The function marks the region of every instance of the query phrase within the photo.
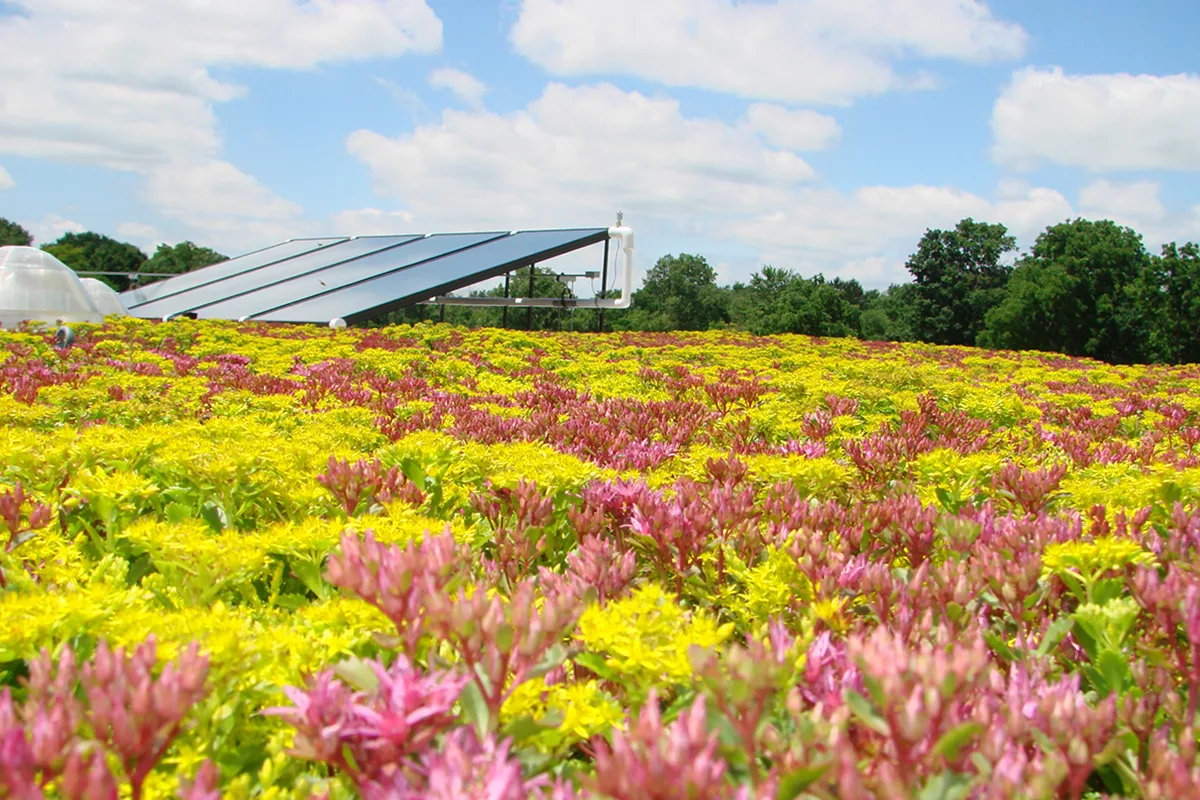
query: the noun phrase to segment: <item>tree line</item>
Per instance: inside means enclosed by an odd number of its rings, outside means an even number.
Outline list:
[[[615,330],[652,331],[734,329],[763,335],[783,333],[1056,352],[1117,363],[1200,363],[1200,246],[1194,243],[1164,245],[1158,254],[1149,252],[1138,232],[1108,220],[1072,220],[1048,227],[1023,254],[1004,225],[966,218],[951,229],[927,229],[905,265],[913,280],[880,289],[865,289],[857,280],[811,276],[772,266],[762,266],[748,281],[719,286],[714,268],[701,255],[665,255],[648,271],[628,310],[603,312],[584,308],[409,307],[374,322],[380,324],[436,319],[469,327],[501,326],[549,330]],[[189,242],[161,246],[149,257],[135,247],[96,233],[68,233],[43,248],[78,271],[177,274],[225,260],[221,254]],[[473,291],[472,295],[570,298],[570,289],[543,267],[519,269],[505,286]],[[33,244],[28,232],[0,218],[0,244]],[[127,278],[109,275],[108,282],[120,292],[129,286]]]
[[[950,230],[928,229],[905,264],[912,281],[893,284],[885,290],[865,289],[857,280],[814,276],[765,265],[746,281],[720,287],[714,269],[701,255],[685,254],[662,257],[648,272],[628,311],[607,313],[605,329],[650,331],[736,329],[762,335],[785,333],[1054,352],[1118,363],[1200,363],[1200,246],[1194,243],[1164,245],[1158,255],[1149,252],[1138,232],[1108,220],[1076,219],[1048,227],[1023,254],[1005,226],[966,218]],[[531,321],[522,310],[509,323],[541,329],[593,330],[599,321],[595,310],[534,309]],[[501,324],[499,309],[449,308],[445,320],[472,326]],[[564,290],[551,274],[538,271],[533,296],[554,296]],[[527,269],[513,283],[513,296],[529,296]],[[408,308],[401,316],[408,321],[437,312]]]
[[[134,245],[94,232],[68,232],[41,248],[78,272],[114,273],[94,276],[119,292],[124,292],[137,283],[143,284],[158,279],[150,276],[180,274],[224,261],[227,257],[209,248],[185,241],[176,245],[160,244],[150,256]],[[22,226],[0,217],[0,246],[34,246],[34,237]]]

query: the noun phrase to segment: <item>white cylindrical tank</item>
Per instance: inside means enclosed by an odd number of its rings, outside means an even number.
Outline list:
[[[128,310],[124,305],[116,291],[98,279],[85,277],[80,279],[90,299],[98,311],[105,317],[112,315],[121,316],[129,316]]]
[[[33,247],[7,246],[0,248],[0,325],[5,329],[16,328],[21,322],[37,320],[50,324],[61,322],[103,322],[103,316],[92,301],[83,283],[74,271],[50,254]]]

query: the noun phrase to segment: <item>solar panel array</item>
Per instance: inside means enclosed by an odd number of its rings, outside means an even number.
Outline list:
[[[133,316],[158,319],[193,312],[198,318],[263,320],[272,322],[325,323],[339,317],[350,323],[360,322],[605,240],[609,236],[605,227],[529,231],[380,236],[345,238],[296,239],[124,293],[121,297]]]

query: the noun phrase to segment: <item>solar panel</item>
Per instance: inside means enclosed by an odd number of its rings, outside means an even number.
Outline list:
[[[178,294],[215,281],[252,270],[325,247],[331,244],[346,241],[347,236],[309,239],[296,239],[256,251],[198,270],[155,282],[121,294],[121,299],[130,310],[155,300]]]
[[[138,316],[155,318],[194,311],[203,316],[214,316],[203,311],[206,307],[232,299],[238,299],[317,271],[393,247],[420,238],[412,234],[400,236],[372,236],[347,240],[316,250],[205,283],[190,290],[145,304],[133,312]],[[218,318],[236,319],[243,315],[227,316],[216,314]]]
[[[287,304],[255,313],[252,318],[265,321],[325,323],[338,316],[351,323],[363,321],[430,298],[605,240],[609,236],[606,228],[588,229],[528,231],[496,237],[471,247],[415,263],[393,263],[392,269],[377,276],[353,281],[340,281],[341,288],[330,287]],[[413,245],[407,245],[396,250],[398,255]]]
[[[302,301],[314,296],[357,284],[384,274],[502,237],[507,234],[493,233],[438,234],[408,241],[400,246],[378,251],[352,261],[325,266],[271,285],[265,285],[253,291],[208,305],[196,311],[201,318],[238,319],[244,316],[255,317],[270,310]]]

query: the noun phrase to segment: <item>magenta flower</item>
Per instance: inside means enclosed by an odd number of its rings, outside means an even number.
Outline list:
[[[440,536],[427,535],[422,541],[411,543],[403,549],[378,543],[370,530],[360,539],[349,532],[342,535],[340,552],[330,555],[327,565],[327,579],[334,585],[349,591],[382,611],[395,625],[409,654],[415,653],[420,638],[426,633],[430,598],[444,592],[468,561],[448,529]]]
[[[456,672],[418,672],[402,654],[388,669],[377,662],[367,662],[377,682],[373,690],[352,692],[329,669],[310,679],[307,690],[284,689],[293,706],[266,709],[263,714],[280,717],[296,728],[293,751],[294,756],[325,763],[349,776],[358,786],[375,785],[397,774],[410,775],[420,757],[455,720],[452,709],[467,679]]]
[[[689,710],[668,727],[663,726],[656,693],[653,689],[636,722],[628,732],[620,730],[613,732],[611,745],[601,739],[595,743],[595,777],[589,781],[589,787],[599,795],[616,800],[665,800],[682,797],[698,800],[725,800],[734,796],[734,789],[725,781],[726,763],[716,754],[718,734],[708,732],[704,697],[699,695]]]

